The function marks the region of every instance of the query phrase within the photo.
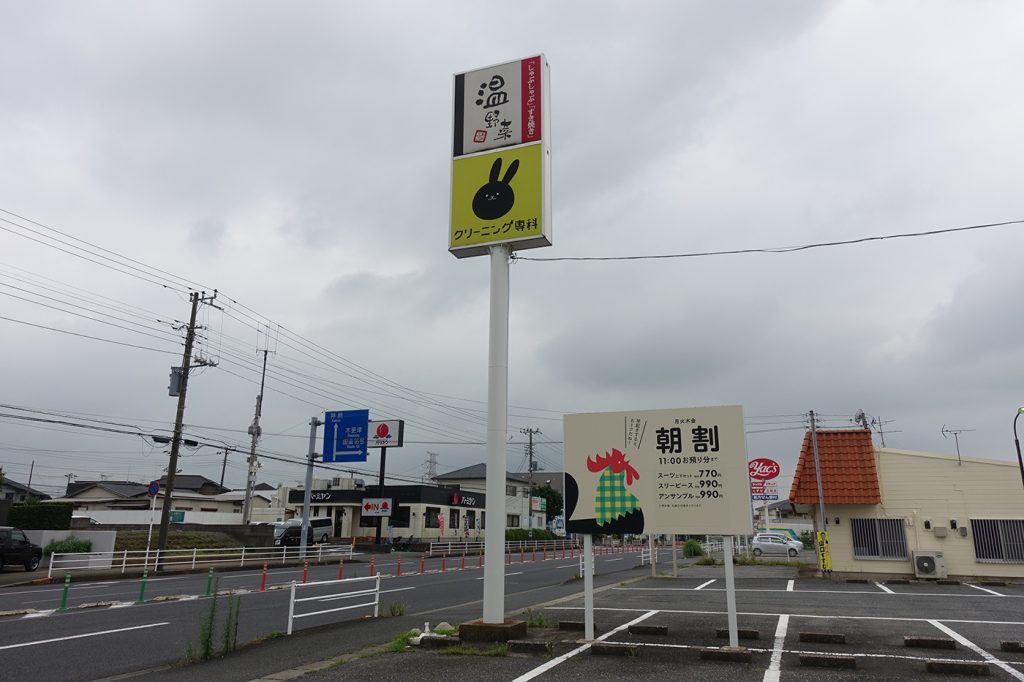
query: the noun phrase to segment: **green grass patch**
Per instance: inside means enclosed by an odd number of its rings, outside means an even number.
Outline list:
[[[383,652],[388,653],[399,653],[405,651],[410,645],[410,641],[415,635],[412,630],[401,634],[385,647]]]
[[[224,532],[178,531],[171,530],[168,534],[167,543],[167,549],[171,550],[192,549],[230,549],[239,548],[244,545]],[[147,530],[137,530],[135,531],[118,531],[115,543],[114,551],[145,551],[147,542]],[[157,539],[154,534],[152,547]]]
[[[558,621],[555,619],[548,619],[542,611],[535,611],[532,609],[527,609],[525,614],[528,627],[541,628],[558,628]]]
[[[685,542],[682,548],[684,557],[689,557],[704,556],[705,554],[703,547],[698,540],[690,539]]]
[[[702,556],[696,563],[695,561],[696,565],[707,566],[712,566],[720,564],[714,557],[710,556]]]
[[[388,607],[388,614],[392,617],[396,617],[404,615],[405,611],[405,606],[400,602],[392,602]]]
[[[44,549],[44,553],[47,557],[53,553],[65,554],[63,553],[79,553],[90,552],[92,548],[92,541],[73,537],[69,537],[61,540],[53,540],[47,544]]]
[[[460,656],[482,656],[503,657],[508,656],[509,646],[507,643],[499,643],[487,648],[478,648],[462,645],[454,646],[443,649],[438,653],[443,655]]]

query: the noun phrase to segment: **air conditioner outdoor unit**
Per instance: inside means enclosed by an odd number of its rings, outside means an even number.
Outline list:
[[[913,556],[914,568],[916,577],[921,578],[944,579],[947,575],[943,551],[914,551]]]

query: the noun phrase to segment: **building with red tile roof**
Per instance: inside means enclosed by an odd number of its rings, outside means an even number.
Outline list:
[[[817,446],[821,472],[823,495],[826,504],[878,504],[881,500],[879,482],[871,431],[866,429],[817,430]],[[796,468],[789,497],[791,503],[817,505],[819,501],[816,470],[812,440],[812,435],[809,431],[805,436]]]
[[[1015,461],[972,458],[874,447],[869,429],[817,430],[817,449],[833,573],[837,575],[904,576],[918,579],[1000,577],[1024,578],[1024,496]],[[817,529],[822,526],[812,434],[806,433],[788,499],[796,511],[810,514]]]

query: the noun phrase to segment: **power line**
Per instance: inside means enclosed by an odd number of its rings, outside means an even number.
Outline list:
[[[912,238],[999,227],[1024,223],[1024,220],[1012,220],[1003,222],[933,230],[919,232],[882,235],[827,242],[823,242],[787,247],[755,248],[700,252],[627,256],[583,257],[524,257],[513,254],[513,261],[621,261],[689,258],[760,253],[770,254],[795,252],[813,249],[849,245],[889,239]]]
[[[69,335],[100,341],[117,345],[167,354],[176,355],[177,353],[173,351],[143,346],[85,334],[70,331],[29,322],[0,315],[0,319],[32,327]]]

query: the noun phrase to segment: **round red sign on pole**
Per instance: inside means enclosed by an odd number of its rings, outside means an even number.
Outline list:
[[[387,423],[379,423],[376,429],[376,436],[380,439],[384,439],[388,437],[390,433]]]
[[[779,463],[774,460],[767,458],[758,458],[748,462],[748,469],[750,478],[755,480],[764,481],[770,480],[776,478],[779,474],[781,470]]]

